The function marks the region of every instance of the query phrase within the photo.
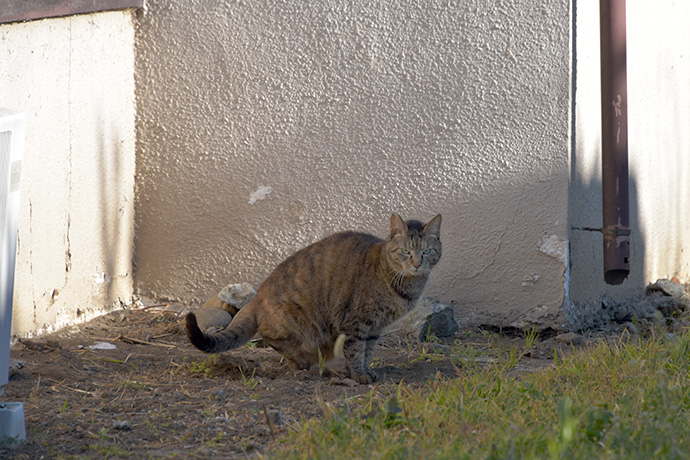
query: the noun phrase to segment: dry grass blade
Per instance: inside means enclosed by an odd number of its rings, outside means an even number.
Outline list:
[[[272,436],[274,437],[276,436],[276,432],[275,427],[273,422],[269,416],[266,406],[264,406],[263,409],[266,421],[270,429]]]
[[[123,342],[132,344],[149,345],[167,348],[171,349],[176,347],[176,345],[166,343],[148,342],[150,341],[141,340],[121,335],[120,335],[114,340],[118,340]]]
[[[160,304],[156,304],[143,307],[141,310],[146,310],[158,308],[165,308],[169,306],[169,304],[167,303],[164,303]]]

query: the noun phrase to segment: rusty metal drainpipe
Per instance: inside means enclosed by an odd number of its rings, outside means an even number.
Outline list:
[[[604,248],[604,279],[607,284],[617,285],[623,283],[629,273],[630,241],[628,157],[628,112],[626,50],[626,0],[600,0],[601,62],[602,155],[602,190],[603,224],[602,228]]]

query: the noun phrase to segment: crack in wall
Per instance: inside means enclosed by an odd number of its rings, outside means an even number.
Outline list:
[[[69,213],[67,217],[66,238],[65,263],[66,279],[68,274],[71,270],[72,266],[71,253],[70,230],[71,226],[71,218]],[[65,279],[65,285],[67,280]],[[71,183],[70,188],[71,190]]]
[[[38,317],[37,312],[38,305],[36,301],[35,290],[33,263],[33,204],[30,196],[28,199],[29,220],[28,231],[28,238],[29,242],[28,247],[29,254],[28,255],[28,260],[30,284],[30,288],[31,292],[30,296],[32,305],[32,312],[34,323],[36,322]],[[17,255],[19,260],[19,254],[22,249],[21,229],[19,229],[17,233]]]
[[[68,156],[67,179],[67,210],[71,209],[72,201],[72,161],[73,147],[72,143],[73,137],[73,129],[71,113],[72,103],[72,69],[73,59],[72,18],[69,19],[69,47],[68,70],[68,80],[67,78],[68,92],[67,114],[68,122],[68,137],[69,141]],[[66,248],[65,253],[65,278],[64,283],[61,289],[66,286],[68,279],[68,275],[72,268],[72,260],[70,234],[71,228],[71,216],[68,210],[65,237]]]

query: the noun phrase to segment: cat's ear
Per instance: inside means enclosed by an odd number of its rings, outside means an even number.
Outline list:
[[[390,237],[394,236],[398,234],[407,235],[408,233],[408,229],[406,224],[398,214],[392,214],[390,220]]]
[[[424,226],[422,233],[426,236],[431,236],[436,238],[440,240],[440,228],[442,217],[441,219],[441,214],[439,214],[435,217]]]

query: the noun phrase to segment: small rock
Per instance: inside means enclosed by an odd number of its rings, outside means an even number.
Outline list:
[[[266,410],[266,415],[271,424],[278,426],[286,424],[287,420],[283,413],[279,410],[276,409]]]
[[[228,304],[224,302],[216,296],[213,296],[204,303],[201,308],[218,308],[226,311],[232,316],[236,315],[240,310],[232,305]]]
[[[243,283],[231,284],[222,289],[218,296],[218,298],[224,302],[233,306],[239,309],[248,303],[257,293],[257,292],[251,284],[244,282]]]
[[[93,344],[86,347],[87,349],[94,350],[110,350],[115,349],[118,347],[117,346],[111,343],[98,341],[99,342],[94,342]]]
[[[116,323],[121,322],[123,322],[127,320],[127,312],[122,311],[118,311],[113,313],[112,312],[111,318],[110,316],[111,321]]]
[[[555,341],[566,344],[577,345],[582,343],[582,338],[579,334],[572,332],[563,333],[558,335],[554,338]]]
[[[264,436],[268,436],[272,434],[272,431],[268,427],[260,425],[258,425],[254,428],[257,433]]]
[[[671,280],[665,279],[659,279],[654,283],[647,286],[647,294],[655,292],[661,292],[666,296],[677,297],[681,297],[684,293],[684,286]]]
[[[11,377],[19,374],[19,370],[25,367],[27,364],[23,361],[14,359],[10,359],[9,368],[9,372],[8,376]]]
[[[132,428],[132,424],[130,421],[126,420],[117,420],[113,422],[113,428],[118,430],[127,431],[131,430]]]
[[[221,388],[217,388],[213,390],[212,394],[214,398],[218,400],[222,400],[226,399],[226,395],[223,389]]]
[[[622,325],[632,334],[635,335],[639,333],[639,329],[638,328],[634,323],[630,322],[626,322]]]
[[[194,312],[200,329],[208,333],[218,332],[228,326],[232,320],[232,316],[226,311],[219,308],[209,307],[205,307],[199,309]]]
[[[686,310],[688,306],[688,299],[684,297],[671,297],[664,295],[657,295],[655,296],[648,297],[651,301],[652,305],[654,305],[658,311],[662,313],[664,317],[671,318],[679,312]]]
[[[428,341],[429,337],[433,335],[440,339],[453,337],[458,330],[458,325],[454,317],[453,307],[447,306],[443,308],[426,317],[425,321],[420,325],[419,332],[419,340],[422,342]]]
[[[664,314],[659,310],[656,310],[652,318],[652,321],[658,325],[664,325],[666,321]]]
[[[57,341],[48,339],[23,339],[21,338],[17,340],[27,348],[33,350],[41,351],[46,350],[55,350],[63,348]]]
[[[202,446],[200,447],[194,451],[195,456],[212,458],[214,454],[213,450],[210,447],[206,446]]]

